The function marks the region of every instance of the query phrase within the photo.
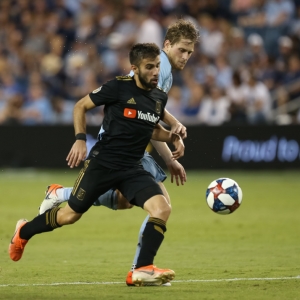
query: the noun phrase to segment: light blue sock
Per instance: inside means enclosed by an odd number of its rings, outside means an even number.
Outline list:
[[[132,266],[131,271],[135,271],[134,270],[136,266],[137,262],[140,252],[142,245],[142,236],[145,228],[150,216],[148,214],[147,216],[143,222],[140,228],[138,239],[138,242],[135,255],[134,258]]]
[[[62,195],[63,197],[63,201],[68,201],[71,194],[73,188],[69,187],[71,188],[68,187],[66,188],[61,189],[63,190],[63,195]]]

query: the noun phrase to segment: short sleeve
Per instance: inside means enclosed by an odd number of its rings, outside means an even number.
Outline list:
[[[167,75],[167,71],[166,68],[164,68],[161,66],[159,75],[158,86],[162,89],[164,90],[165,83],[168,73]]]
[[[168,93],[171,87],[172,83],[172,72],[171,74],[172,69],[168,58],[166,54],[163,51],[160,57],[161,57],[160,73],[159,74],[158,86],[166,93]]]
[[[100,87],[91,92],[89,95],[94,104],[97,106],[105,105],[114,103],[118,101],[118,85],[117,80],[111,80],[106,83]]]

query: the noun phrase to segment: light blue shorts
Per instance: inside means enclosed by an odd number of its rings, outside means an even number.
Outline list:
[[[142,164],[144,169],[150,173],[154,178],[156,182],[163,182],[167,177],[167,176],[164,171],[156,162],[151,155],[147,152],[146,151],[142,159],[141,160],[141,164]]]

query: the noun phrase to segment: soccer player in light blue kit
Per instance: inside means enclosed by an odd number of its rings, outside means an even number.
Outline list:
[[[164,45],[161,54],[161,59],[159,79],[158,85],[164,92],[168,93],[172,85],[173,80],[172,75],[172,69],[182,70],[192,54],[194,50],[194,45],[197,41],[199,36],[198,31],[193,23],[186,20],[180,19],[168,27],[164,41]],[[175,179],[177,185],[182,184],[186,181],[186,175],[183,166],[175,160],[172,153],[166,143],[151,140],[151,143],[164,160],[171,175],[171,183]],[[63,202],[68,201],[72,188],[62,186],[58,184],[51,184],[46,191],[46,196],[39,209],[40,214],[53,207],[59,205]],[[94,204],[96,206],[105,206],[114,210],[131,208],[132,206],[118,190],[109,190],[108,192],[100,196]],[[170,199],[166,189],[163,183],[167,176],[150,155],[146,151],[141,163],[146,171],[151,173],[160,186],[169,204],[170,204]],[[149,218],[148,214],[141,227],[139,234],[139,240],[134,258],[132,267],[127,276],[126,283],[129,286],[133,285],[131,277],[139,255],[142,241],[142,234]],[[177,120],[177,126],[171,129],[172,132],[180,134],[184,139],[186,136],[186,128]],[[168,118],[174,120],[173,116],[169,114]],[[98,135],[102,134],[102,126]]]

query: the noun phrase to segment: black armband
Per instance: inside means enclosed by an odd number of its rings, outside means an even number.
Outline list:
[[[77,135],[76,133],[75,139],[78,140],[82,140],[86,141],[87,139],[86,138],[86,134],[84,133],[78,133]]]

